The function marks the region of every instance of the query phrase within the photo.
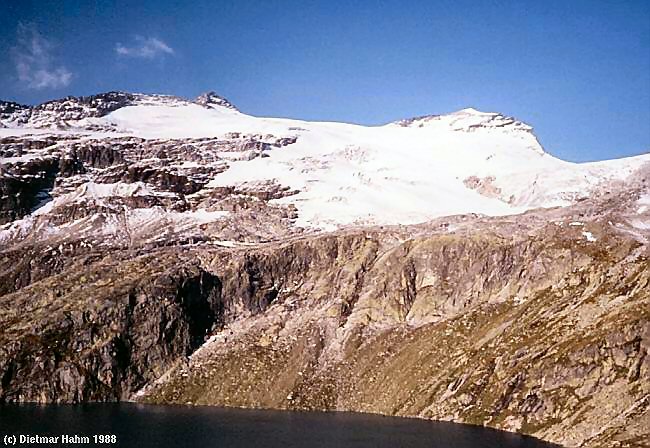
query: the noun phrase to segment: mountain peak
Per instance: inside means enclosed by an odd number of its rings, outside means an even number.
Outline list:
[[[499,115],[499,114],[491,112],[486,112],[478,110],[472,107],[468,107],[457,111],[452,113],[451,115]]]
[[[478,110],[472,107],[468,107],[454,112],[440,115],[426,115],[405,119],[395,122],[397,125],[405,127],[422,127],[426,124],[433,123],[441,124],[452,127],[457,130],[474,130],[480,128],[503,128],[521,130],[529,132],[533,129],[530,126],[512,117],[496,112],[486,112]]]
[[[201,105],[205,107],[209,107],[218,106],[223,107],[234,110],[238,110],[235,106],[226,99],[220,96],[213,91],[208,91],[198,96],[194,101],[196,103]]]

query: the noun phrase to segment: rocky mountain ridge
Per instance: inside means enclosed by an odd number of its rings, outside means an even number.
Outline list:
[[[136,94],[118,91],[112,91],[94,95],[77,97],[71,96],[55,100],[51,100],[34,106],[23,105],[14,102],[0,101],[0,124],[4,127],[24,127],[42,129],[66,129],[74,126],[76,122],[89,118],[99,118],[123,107],[160,102],[171,104],[178,103],[200,104],[205,107],[225,107],[233,110],[237,110],[229,101],[213,92],[209,92],[202,94],[193,100],[186,100],[182,98],[169,95]]]

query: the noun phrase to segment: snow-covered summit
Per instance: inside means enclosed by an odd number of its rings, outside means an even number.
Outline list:
[[[102,151],[113,151],[109,163],[137,164],[140,171],[119,175],[106,175],[106,182],[129,181],[157,182],[162,185],[183,181],[179,175],[191,179],[193,187],[179,185],[177,191],[202,192],[249,191],[253,185],[255,193],[276,205],[296,207],[298,225],[325,228],[351,224],[410,224],[448,215],[470,213],[501,215],[519,213],[532,208],[568,205],[608,187],[613,182],[624,182],[650,160],[650,155],[588,164],[576,164],[559,160],[544,151],[529,125],[507,115],[468,108],[447,114],[418,117],[381,126],[365,126],[332,122],[319,122],[251,116],[240,112],[226,100],[212,92],[202,95],[194,101],[167,95],[127,94],[116,92],[83,99],[70,98],[46,107],[30,109],[36,115],[23,123],[5,120],[6,129],[0,129],[0,136],[22,135],[37,127],[45,127],[49,133],[68,138],[102,140],[106,145],[95,146],[91,152],[93,159],[104,160]],[[24,155],[11,147],[5,151],[8,158],[34,159],[38,154]],[[259,186],[268,186],[274,191],[260,192]],[[276,191],[289,191],[293,193],[279,196]]]
[[[533,128],[529,125],[512,117],[495,112],[484,112],[470,107],[447,114],[441,115],[428,115],[401,120],[394,123],[395,124],[404,127],[447,126],[454,130],[461,131],[473,131],[481,129],[490,129],[501,128],[506,131],[511,132],[521,131],[525,132],[532,133]]]

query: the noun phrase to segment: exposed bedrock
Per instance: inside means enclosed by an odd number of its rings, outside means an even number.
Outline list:
[[[105,144],[101,145],[90,143],[84,145],[74,144],[63,154],[60,149],[53,149],[56,141],[46,138],[39,140],[5,138],[0,141],[0,154],[9,158],[0,167],[0,224],[11,222],[26,216],[49,199],[51,190],[64,179],[79,174],[83,174],[93,168],[103,168],[124,162],[121,151]],[[27,151],[47,151],[34,154],[22,159]],[[16,157],[15,162],[11,157]]]
[[[185,258],[163,253],[156,257],[142,257],[122,263],[108,257],[86,269],[78,265],[60,275],[51,277],[0,299],[2,318],[0,337],[0,402],[71,402],[115,400],[124,399],[148,382],[157,378],[175,362],[193,351],[202,344],[206,333],[221,321],[222,309],[219,280]]]
[[[140,257],[123,252],[100,258],[89,258],[0,298],[0,373],[3,401],[74,401],[127,399],[147,384],[138,397],[144,401],[276,408],[350,410],[468,422],[528,433],[570,446],[612,446],[618,440],[633,444],[647,439],[650,386],[650,341],[649,272],[646,248],[616,233],[603,234],[599,245],[572,238],[552,222],[531,234],[523,232],[506,239],[487,229],[465,233],[446,233],[408,238],[393,230],[355,230],[245,248],[167,248]]]
[[[86,172],[87,168],[106,168],[113,165],[124,163],[124,158],[123,153],[118,146],[117,148],[105,144],[101,145],[88,144],[86,145],[75,145],[60,162],[60,175],[65,177]]]
[[[91,246],[83,241],[76,241],[72,243],[61,244],[56,247],[42,244],[34,245],[28,244],[0,252],[0,296],[17,291],[33,283],[59,273],[72,266],[86,266],[103,259],[106,251],[99,249],[94,250]]]
[[[635,243],[611,240],[607,250],[563,239],[550,230],[534,238],[515,241],[487,235],[443,235],[387,244],[378,241],[372,233],[304,240],[269,251],[251,251],[226,262],[221,255],[212,259],[212,271],[223,280],[224,297],[233,297],[225,304],[226,328],[193,356],[190,365],[179,367],[144,395],[146,401],[276,408],[349,410],[467,422],[527,433],[570,446],[610,446],[615,440],[646,441],[650,390],[650,344],[649,269],[645,255],[620,263],[636,249]]]
[[[28,214],[42,201],[46,198],[54,185],[58,170],[58,160],[51,158],[33,160],[23,165],[18,174],[5,175],[0,171],[0,224],[11,222]]]

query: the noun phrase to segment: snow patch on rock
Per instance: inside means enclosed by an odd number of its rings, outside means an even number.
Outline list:
[[[585,239],[590,242],[596,242],[597,240],[597,239],[591,232],[587,231],[583,231],[582,234]]]

